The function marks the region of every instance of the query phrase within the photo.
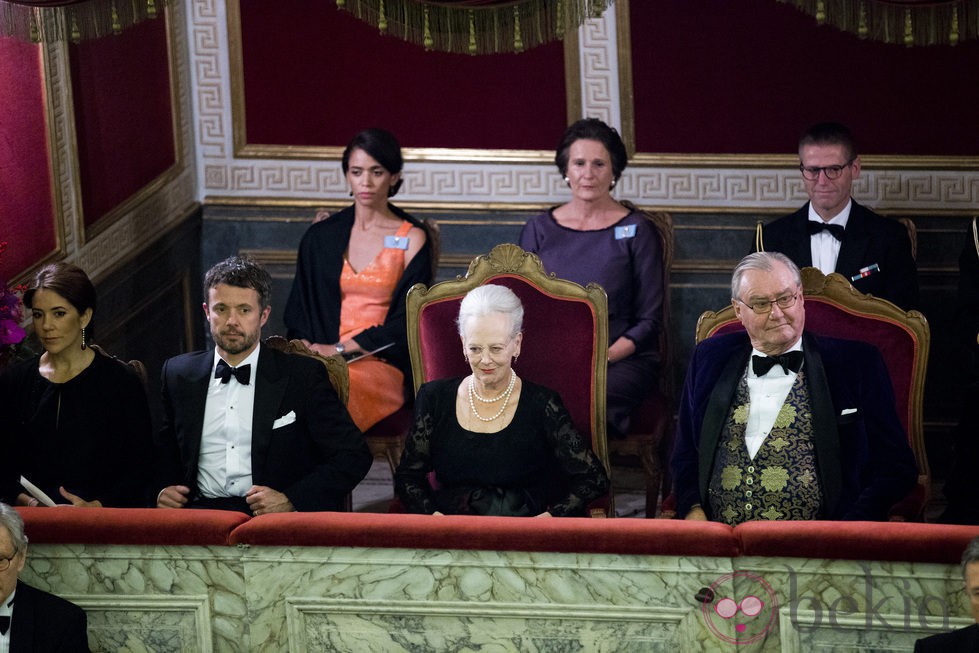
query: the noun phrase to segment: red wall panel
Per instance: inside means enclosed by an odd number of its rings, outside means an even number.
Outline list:
[[[84,221],[87,228],[175,164],[175,156],[166,23],[162,17],[128,28],[119,35],[79,43],[70,47],[70,53]]]
[[[794,153],[800,133],[811,123],[833,119],[851,126],[863,153],[917,155],[979,156],[979,132],[974,123],[979,103],[979,43],[974,41],[952,46],[908,48],[865,41],[831,27],[817,25],[815,19],[787,5],[768,0],[659,0],[651,2],[633,0],[630,4],[637,151],[660,153]]]
[[[241,0],[240,9],[248,144],[342,146],[360,129],[377,125],[392,130],[404,147],[554,149],[565,127],[567,114],[562,42],[556,42],[520,54],[475,56],[430,52],[387,35],[322,0]]]
[[[19,275],[50,254],[57,246],[48,150],[43,77],[40,46],[0,36],[0,240],[9,242],[7,251],[0,257],[0,284]]]

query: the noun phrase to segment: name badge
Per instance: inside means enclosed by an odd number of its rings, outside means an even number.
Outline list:
[[[614,234],[615,239],[618,240],[630,238],[634,237],[636,234],[636,225],[628,225],[615,227]]]
[[[399,236],[392,236],[390,235],[385,237],[384,244],[385,248],[407,250],[410,239],[406,236],[401,237]]]

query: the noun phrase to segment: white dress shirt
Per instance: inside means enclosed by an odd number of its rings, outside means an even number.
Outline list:
[[[252,428],[257,370],[260,349],[260,345],[236,367],[251,365],[249,385],[242,385],[232,376],[226,384],[213,376],[220,358],[216,350],[207,392],[198,464],[198,487],[202,497],[242,497],[253,485],[251,464]]]
[[[781,366],[776,364],[765,375],[758,377],[754,372],[750,358],[746,375],[749,396],[749,407],[745,433],[745,441],[749,456],[753,459],[773,427],[780,411],[798,375],[790,371],[787,375]],[[787,351],[802,351],[801,338]],[[766,356],[763,352],[753,349],[752,355]]]
[[[827,275],[835,271],[837,261],[842,243],[827,231],[823,230],[810,236],[811,253],[813,266],[819,269]],[[852,199],[847,202],[842,211],[831,219],[828,224],[840,225],[845,228],[848,221],[852,205]],[[816,213],[810,201],[809,208],[809,220],[821,223],[826,222]]]
[[[12,616],[14,599],[16,592],[16,587],[7,598],[0,606],[0,616],[6,616],[11,617],[10,627],[5,634],[0,635],[0,653],[8,653],[10,649],[10,637],[13,626]]]

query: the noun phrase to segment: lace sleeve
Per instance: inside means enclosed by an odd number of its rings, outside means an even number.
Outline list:
[[[415,402],[414,416],[412,425],[406,440],[405,447],[400,463],[394,475],[395,492],[404,505],[406,510],[411,513],[432,514],[435,510],[432,489],[427,475],[432,471],[430,447],[432,437],[437,419],[438,403],[434,389],[427,383],[421,387]]]
[[[557,394],[553,394],[546,400],[545,411],[546,435],[555,455],[559,467],[567,477],[569,491],[567,496],[552,505],[549,511],[555,516],[579,516],[583,514],[588,503],[608,492],[610,482],[604,467],[592,451],[589,445],[575,428],[569,414]]]

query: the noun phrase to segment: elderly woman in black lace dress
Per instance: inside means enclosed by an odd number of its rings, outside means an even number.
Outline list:
[[[518,516],[583,516],[588,502],[608,492],[609,480],[605,469],[577,430],[557,393],[518,377],[511,364],[521,353],[523,308],[518,297],[505,286],[485,285],[470,291],[462,301],[458,321],[463,351],[473,372],[467,377],[431,381],[420,388],[416,401],[414,423],[395,477],[396,492],[409,512],[429,514],[468,514]],[[428,475],[434,471],[437,481],[434,489]]]

